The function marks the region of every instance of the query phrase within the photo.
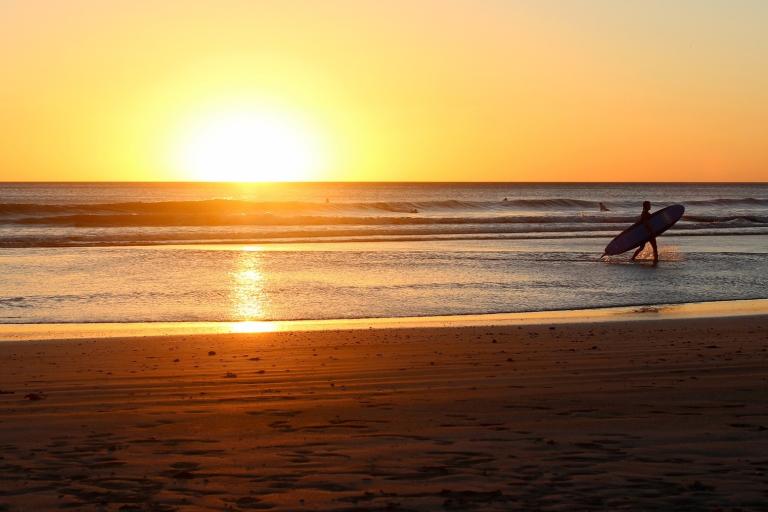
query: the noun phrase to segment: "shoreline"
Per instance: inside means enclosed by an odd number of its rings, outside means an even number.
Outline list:
[[[651,320],[726,318],[768,315],[768,298],[762,299],[729,300],[672,304],[661,304],[566,310],[415,317],[265,321],[219,322],[148,322],[126,323],[74,323],[0,324],[0,342],[48,340],[129,338],[133,337],[283,332],[338,331],[372,329],[446,328],[455,327],[599,323],[612,322],[634,322]]]

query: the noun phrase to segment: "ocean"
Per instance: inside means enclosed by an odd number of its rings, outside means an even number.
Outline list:
[[[0,323],[182,322],[335,319],[495,313],[761,298],[768,297],[768,184],[299,183],[281,184],[143,183],[2,183],[0,193]],[[658,240],[662,260],[658,266],[629,262],[629,254],[598,260],[610,239],[638,218],[643,200],[652,201],[654,210],[677,202],[686,205],[685,217]]]

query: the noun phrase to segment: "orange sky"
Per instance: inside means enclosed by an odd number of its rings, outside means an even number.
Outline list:
[[[0,180],[187,180],[242,176],[211,168],[210,157],[220,150],[238,158],[241,148],[208,143],[203,169],[195,174],[193,145],[207,145],[201,133],[211,133],[211,120],[242,111],[255,118],[241,126],[282,126],[302,135],[261,136],[268,158],[255,161],[252,179],[478,181],[768,181],[768,30],[768,1],[567,1],[435,0],[378,2],[350,1],[194,1],[6,0],[0,3],[0,110]],[[287,172],[290,152],[306,153],[301,169]],[[244,135],[224,126],[224,138]],[[191,126],[200,125],[199,134],[185,135]]]

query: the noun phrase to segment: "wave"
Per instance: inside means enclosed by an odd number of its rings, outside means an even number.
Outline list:
[[[692,200],[686,201],[682,204],[688,205],[705,206],[749,206],[768,207],[768,198],[743,198],[739,199],[729,198],[720,198],[718,199],[714,199]]]
[[[212,244],[286,242],[323,242],[345,240],[371,241],[416,238],[420,240],[440,239],[444,237],[495,237],[528,238],[597,237],[609,239],[626,227],[626,222],[596,223],[549,223],[545,222],[477,223],[452,222],[445,224],[398,224],[349,225],[237,226],[128,227],[123,229],[103,228],[81,229],[38,227],[0,229],[0,247],[106,246],[205,243]],[[735,221],[719,223],[699,223],[682,221],[668,232],[672,236],[693,235],[768,234],[768,223],[756,223]]]
[[[546,199],[515,199],[496,201],[465,201],[452,199],[424,201],[370,202],[320,202],[274,201],[268,202],[222,199],[191,201],[133,202],[86,204],[56,204],[12,203],[0,204],[0,224],[64,225],[77,227],[246,225],[347,224],[489,223],[556,222],[590,222],[604,223],[632,221],[636,216],[637,203],[625,201],[604,202],[567,198],[550,198]],[[717,208],[719,214],[730,208],[768,208],[768,199],[748,198],[737,199],[722,198],[687,201],[686,206]],[[735,219],[763,223],[766,216],[756,215],[735,214],[729,215],[688,215],[685,219],[698,222],[722,222]],[[548,215],[529,215],[538,212],[553,212]],[[606,206],[609,211],[599,212],[601,205]]]
[[[107,215],[68,215],[21,218],[14,220],[12,224],[82,227],[136,227],[189,226],[308,226],[331,225],[436,225],[459,224],[556,224],[560,223],[595,224],[630,223],[636,220],[635,216],[564,215],[540,216],[438,217],[399,216],[393,217],[305,216],[246,215],[216,215],[212,214],[180,216],[173,214],[146,214],[142,215],[122,214],[111,214]]]
[[[605,238],[619,232],[638,219],[637,201],[604,201],[610,211],[600,211],[601,202],[561,197],[557,198],[526,198],[491,201],[446,199],[437,200],[324,202],[300,201],[256,201],[225,199],[211,199],[191,201],[144,201],[79,204],[0,203],[0,247],[22,247],[159,244],[176,243],[257,243],[261,241],[320,241],[393,239],[415,237],[426,240],[444,237],[552,237],[589,236],[596,233]],[[702,198],[682,203],[689,207],[681,221],[670,230],[675,234],[699,232],[703,234],[762,233],[768,228],[768,198]],[[659,208],[669,203],[654,201],[654,207]]]
[[[345,211],[375,211],[395,213],[416,213],[420,211],[477,210],[521,208],[599,208],[600,202],[574,199],[525,199],[494,201],[433,200],[429,201],[349,202],[344,203],[277,201],[265,202],[221,199],[190,201],[136,202],[60,205],[56,204],[10,203],[0,204],[0,218],[15,216],[61,215],[86,214],[152,214],[163,213],[183,215],[198,214],[244,214],[267,213],[295,214],[316,213],[334,214]]]
[[[746,222],[758,224],[768,224],[768,216],[748,215],[713,216],[701,215],[687,215],[683,217],[683,220],[692,222],[707,223],[721,223]]]
[[[250,234],[223,237],[212,234],[183,235],[177,234],[150,236],[143,235],[112,237],[63,236],[41,237],[18,237],[11,239],[0,239],[0,247],[5,248],[89,247],[143,246],[170,245],[196,245],[297,243],[380,242],[464,240],[531,240],[554,239],[610,239],[611,232],[556,232],[529,232],[519,233],[497,232],[482,232],[408,233],[404,232],[376,233],[336,232],[320,236],[316,233],[312,236],[305,236],[307,233],[271,233],[275,236],[257,236]],[[707,230],[696,230],[677,232],[674,236],[739,236],[768,235],[768,230],[758,230],[730,229],[713,231]]]
[[[83,214],[16,218],[4,223],[22,226],[34,225],[85,228],[156,227],[253,226],[406,226],[435,225],[505,225],[509,224],[538,226],[542,225],[563,224],[580,226],[593,225],[621,225],[634,223],[638,218],[633,215],[535,215],[440,217],[414,216],[386,216],[366,217],[344,216],[280,216],[268,214],[241,215],[201,214],[180,216],[176,214],[153,213],[149,214]],[[761,225],[768,224],[768,216],[750,215],[730,215],[726,216],[704,215],[687,215],[682,218],[683,224],[706,224],[710,226],[720,224]]]

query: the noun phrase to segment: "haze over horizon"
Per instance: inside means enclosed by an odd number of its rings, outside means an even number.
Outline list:
[[[768,124],[768,34],[764,31],[768,2],[695,1],[614,3],[607,1],[552,2],[436,1],[378,3],[335,0],[325,2],[169,1],[100,2],[93,0],[58,2],[10,0],[0,6],[0,62],[4,77],[0,87],[4,123],[0,127],[0,181],[308,181],[735,182],[768,181],[765,128]]]

